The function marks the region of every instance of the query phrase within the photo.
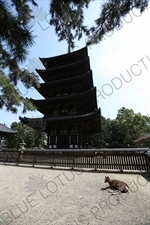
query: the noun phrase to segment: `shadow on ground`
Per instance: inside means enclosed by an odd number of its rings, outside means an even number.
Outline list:
[[[120,174],[137,174],[143,176],[149,183],[150,181],[150,171],[149,171],[127,170],[121,171],[118,169],[119,170],[105,169],[93,169],[79,168],[75,168],[57,167],[41,166],[32,165],[26,164],[20,164],[4,163],[0,163],[0,165],[9,166],[19,167],[28,168],[32,168],[48,170],[65,171],[73,171],[87,173],[107,173],[112,174],[110,173],[115,174],[113,173]]]

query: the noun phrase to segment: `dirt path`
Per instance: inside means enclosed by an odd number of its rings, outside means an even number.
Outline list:
[[[20,167],[5,165],[0,165],[0,225],[82,225],[107,225],[111,224],[120,225],[150,225],[150,180],[148,176],[133,174],[120,173],[92,172],[74,170],[74,171],[65,170],[47,169],[27,167]],[[113,196],[105,190],[100,190],[108,185],[104,183],[104,176],[106,175],[113,179],[119,179],[128,183],[131,189],[130,193],[117,196]]]

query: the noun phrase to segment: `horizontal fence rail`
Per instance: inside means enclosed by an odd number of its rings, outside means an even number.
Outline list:
[[[150,170],[150,161],[149,148],[125,148],[127,149],[120,148],[115,149],[58,149],[54,150],[42,149],[28,149],[16,151],[12,150],[0,150],[0,162],[5,163],[27,164],[32,165],[42,165],[52,167],[58,167],[81,168],[105,169],[133,170]]]

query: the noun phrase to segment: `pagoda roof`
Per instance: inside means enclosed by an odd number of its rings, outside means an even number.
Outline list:
[[[78,75],[78,71],[76,70],[82,70],[83,67],[86,67],[86,70],[87,72],[91,70],[90,69],[89,57],[88,57],[84,59],[79,61],[57,67],[46,69],[36,69],[37,72],[40,76],[46,83],[47,80],[48,82],[50,78],[51,79],[52,76],[54,76],[65,73],[68,73],[68,70],[71,77],[73,73],[74,74],[75,71],[77,71],[77,75]]]
[[[28,118],[26,117],[22,118],[24,117],[19,117],[20,121],[26,125],[36,130],[41,131],[45,131],[46,127],[46,120],[43,118]]]
[[[41,83],[40,86],[41,87],[35,88],[44,98],[47,98],[49,94],[49,88],[57,88],[61,87],[61,88],[68,84],[69,85],[81,84],[79,83],[85,81],[83,82],[87,82],[85,83],[89,82],[88,87],[89,85],[89,88],[93,87],[92,71],[89,71],[88,73],[75,77],[68,78],[60,80],[53,81],[51,82]]]
[[[64,54],[57,56],[45,58],[40,58],[41,62],[42,62],[46,69],[55,67],[66,64],[70,64],[71,62],[80,61],[82,59],[86,58],[88,54],[87,51],[87,47],[85,47],[81,49],[70,53]]]
[[[11,129],[2,124],[0,124],[0,135],[8,135],[15,134],[18,132],[16,131]]]
[[[37,100],[30,98],[30,99],[35,105],[39,104],[43,104],[45,105],[47,103],[57,102],[61,101],[72,100],[80,98],[81,100],[81,98],[92,94],[92,93],[96,93],[96,87],[91,88],[90,90],[77,94],[67,95],[55,97],[46,99],[41,99]]]
[[[88,121],[90,121],[92,122],[90,126],[91,126],[93,131],[98,132],[100,131],[100,109],[95,109],[94,111],[86,114],[80,115],[76,115],[58,116],[51,117],[35,118],[31,118],[23,117],[25,118],[19,117],[19,118],[23,123],[35,129],[41,130],[40,129],[41,127],[43,132],[44,130],[46,133],[46,124],[53,124],[68,123]]]
[[[72,77],[64,79],[54,81],[43,83],[41,83],[39,88],[34,88],[39,92],[42,88],[46,88],[44,87],[48,86],[50,87],[51,86],[59,85],[63,86],[67,84],[68,83],[70,84],[77,81],[78,82],[79,80],[91,78],[91,83],[93,87],[92,71],[91,69],[89,72],[88,70],[88,72],[78,76],[74,77]]]
[[[150,134],[146,134],[146,135],[142,137],[135,140],[134,143],[141,143],[150,142]]]
[[[92,99],[89,103],[89,105],[90,109],[94,109],[97,108],[96,91],[96,87],[94,87],[87,91],[77,94],[67,95],[61,96],[45,99],[36,100],[30,99],[37,108],[38,111],[45,115],[48,113],[48,107],[57,104],[68,103],[76,100],[77,101],[84,101],[90,96],[91,100]]]

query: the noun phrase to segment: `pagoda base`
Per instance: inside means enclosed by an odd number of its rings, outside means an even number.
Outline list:
[[[85,136],[82,136],[78,134],[59,134],[57,135],[48,135],[48,139],[47,146],[48,149],[73,149],[86,148],[86,140]]]

